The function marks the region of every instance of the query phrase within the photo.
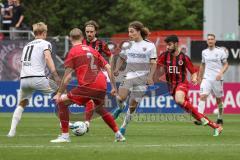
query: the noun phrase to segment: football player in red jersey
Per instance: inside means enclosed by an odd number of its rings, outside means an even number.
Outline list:
[[[193,117],[199,121],[201,121],[203,125],[208,125],[214,129],[214,136],[218,136],[221,132],[223,128],[217,124],[211,121],[204,115],[198,112],[193,106],[188,99],[189,83],[187,79],[187,69],[191,74],[191,80],[193,84],[197,84],[197,71],[194,67],[189,57],[180,51],[178,49],[178,43],[179,41],[177,36],[175,35],[171,35],[166,38],[165,41],[167,44],[167,51],[161,54],[158,58],[157,62],[161,69],[159,70],[164,69],[166,76],[166,80],[168,84],[169,90],[174,99],[178,105],[179,105],[186,111],[192,114]]]
[[[56,101],[58,109],[58,114],[61,124],[62,134],[56,139],[50,141],[54,143],[70,142],[69,133],[69,113],[68,106],[73,103],[80,105],[85,105],[90,99],[96,104],[95,110],[115,133],[115,141],[125,141],[125,139],[120,132],[117,125],[114,120],[111,114],[105,110],[104,105],[104,100],[106,93],[107,85],[106,78],[102,71],[102,68],[106,70],[111,81],[112,90],[111,92],[113,95],[116,91],[116,88],[113,75],[111,71],[111,67],[97,51],[90,47],[82,44],[83,35],[81,30],[75,27],[70,33],[70,39],[73,46],[69,52],[67,57],[65,61],[65,72],[60,86],[57,93],[53,99]],[[66,87],[70,80],[73,72],[75,72],[78,82],[78,86],[69,91],[67,94],[64,94]]]
[[[91,47],[99,52],[105,59],[109,59],[109,63],[111,64],[111,68],[113,66],[112,61],[112,54],[107,45],[105,42],[97,38],[97,36],[96,36],[99,29],[99,26],[96,21],[92,20],[90,20],[85,23],[85,32],[86,38],[82,40],[82,43]],[[86,103],[85,112],[85,122],[87,126],[88,129],[87,130],[88,132],[90,125],[90,121],[93,115],[94,109],[94,103],[91,99],[90,101]]]

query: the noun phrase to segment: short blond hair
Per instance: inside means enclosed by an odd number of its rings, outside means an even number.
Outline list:
[[[36,23],[32,25],[34,34],[35,36],[38,35],[42,34],[43,32],[47,32],[48,29],[46,24],[43,22],[40,22]]]
[[[75,28],[71,30],[69,35],[71,36],[69,37],[73,40],[80,40],[83,36],[83,35],[82,31],[78,28]]]
[[[210,33],[206,35],[208,36],[206,37],[212,36],[210,37],[214,37],[215,40],[215,34],[211,33]]]

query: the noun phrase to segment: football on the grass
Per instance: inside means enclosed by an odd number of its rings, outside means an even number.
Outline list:
[[[85,123],[81,121],[76,121],[78,122],[74,122],[72,129],[73,134],[77,136],[81,136],[85,134],[87,130],[87,127]]]

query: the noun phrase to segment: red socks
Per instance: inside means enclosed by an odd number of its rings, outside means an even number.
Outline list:
[[[201,118],[204,118],[208,120],[209,121],[208,125],[214,129],[219,127],[219,125],[215,123],[208,119],[209,118],[204,115],[198,112],[189,101],[185,101],[183,105],[181,107],[186,111],[191,114],[192,114],[193,117],[199,121],[201,121]]]
[[[203,114],[199,113],[193,106],[190,102],[185,100],[182,106],[181,107],[186,111],[191,114],[192,114],[193,117],[199,121],[204,117]]]
[[[100,115],[101,115],[102,118],[105,122],[114,132],[115,133],[119,130],[117,125],[114,119],[110,113],[106,111],[106,109],[101,106],[101,107],[96,108],[96,112]]]
[[[67,105],[66,105],[62,102],[61,102],[57,104],[58,108],[58,114],[60,121],[62,129],[62,133],[68,133],[69,127],[69,110]]]
[[[89,100],[86,104],[85,111],[85,121],[89,121],[89,123],[93,115],[94,111],[95,104],[94,103],[91,99],[90,102]]]

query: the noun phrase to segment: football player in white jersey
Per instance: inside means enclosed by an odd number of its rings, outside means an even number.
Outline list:
[[[215,35],[213,34],[208,34],[207,37],[207,42],[208,48],[202,51],[202,61],[200,67],[198,79],[201,83],[200,88],[200,101],[198,107],[198,111],[203,114],[205,109],[205,104],[206,100],[210,93],[214,94],[218,107],[219,112],[218,113],[217,123],[222,125],[223,123],[222,117],[223,111],[223,103],[222,98],[224,94],[223,87],[223,75],[227,70],[228,66],[228,62],[227,61],[228,55],[226,49],[217,47],[215,46],[216,42]],[[195,124],[199,124],[196,120]]]
[[[149,30],[139,21],[134,21],[129,24],[128,30],[130,41],[128,44],[123,45],[122,50],[119,55],[114,73],[115,76],[118,76],[120,68],[125,60],[127,64],[125,71],[126,74],[124,79],[120,85],[117,96],[116,96],[118,107],[113,113],[114,118],[116,119],[125,107],[123,103],[127,98],[130,91],[129,102],[129,107],[123,123],[120,129],[121,134],[125,134],[126,126],[130,121],[133,113],[140,102],[145,93],[147,89],[147,85],[154,85],[153,79],[153,75],[156,69],[156,63],[157,53],[155,45],[151,42],[147,41],[146,39],[149,34]]]
[[[49,94],[53,93],[53,88],[50,87],[49,79],[46,77],[45,72],[46,67],[48,67],[55,81],[59,83],[61,81],[57,73],[53,60],[51,56],[52,48],[51,43],[45,40],[47,36],[47,25],[42,22],[38,22],[40,23],[33,24],[33,30],[35,37],[35,39],[24,46],[21,61],[22,66],[21,70],[20,79],[21,77],[20,86],[20,99],[18,105],[15,110],[13,114],[11,126],[10,130],[7,136],[10,137],[14,137],[16,133],[16,128],[20,120],[25,107],[29,104],[29,100],[32,96],[33,92],[38,91],[42,92],[44,94]]]

